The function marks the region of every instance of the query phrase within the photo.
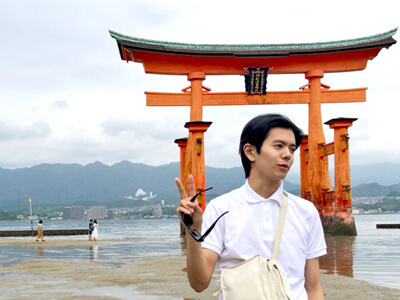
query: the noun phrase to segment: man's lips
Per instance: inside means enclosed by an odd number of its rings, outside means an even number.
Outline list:
[[[289,166],[286,164],[279,164],[278,166],[281,170],[286,172],[289,171]]]

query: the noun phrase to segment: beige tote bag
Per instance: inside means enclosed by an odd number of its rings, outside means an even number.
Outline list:
[[[257,255],[247,260],[242,262],[235,266],[222,269],[221,274],[221,287],[224,300],[287,300],[292,300],[291,290],[284,271],[276,262],[286,214],[288,202],[286,190],[284,192],[279,217],[277,230],[274,242],[272,259],[266,259]]]

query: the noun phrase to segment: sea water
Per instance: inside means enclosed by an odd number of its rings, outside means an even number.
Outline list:
[[[15,264],[25,260],[36,258],[98,260],[115,260],[127,258],[155,256],[179,256],[185,254],[185,243],[179,236],[180,228],[178,218],[170,219],[135,219],[113,220],[99,220],[99,240],[120,240],[125,242],[120,244],[67,247],[40,247],[0,246],[0,264],[3,266]],[[354,237],[344,237],[326,236],[328,248],[328,254],[320,259],[321,268],[332,274],[337,274],[352,277],[383,286],[400,289],[400,229],[376,229],[376,224],[387,223],[400,223],[400,215],[355,215],[358,236]],[[56,221],[44,220],[44,229],[63,229],[88,228],[88,221],[60,220]],[[29,220],[22,221],[0,221],[0,230],[28,230],[32,228]],[[88,236],[45,236],[48,240],[71,239],[79,239],[86,240]],[[18,239],[26,239],[31,237],[24,237]]]

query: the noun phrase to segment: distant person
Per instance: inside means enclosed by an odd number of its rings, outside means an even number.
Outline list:
[[[88,235],[88,239],[89,241],[92,240],[92,235],[94,228],[93,224],[93,220],[91,218],[89,222]]]
[[[96,241],[96,239],[98,236],[98,225],[97,220],[94,220],[93,225],[93,229],[92,236],[94,241]]]
[[[42,220],[39,220],[39,222],[37,228],[37,232],[36,241],[39,241],[40,238],[43,243],[44,239],[43,240],[44,235],[43,224]]]

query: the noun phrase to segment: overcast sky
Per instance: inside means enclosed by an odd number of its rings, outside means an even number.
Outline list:
[[[364,1],[220,1],[185,1],[169,0],[105,1],[1,0],[0,5],[0,167],[13,169],[45,163],[77,163],[85,165],[98,160],[109,165],[125,160],[157,166],[179,161],[179,150],[173,139],[188,136],[184,125],[189,119],[189,107],[146,107],[144,91],[167,92],[179,92],[189,84],[185,76],[146,75],[141,64],[124,62],[120,58],[116,42],[109,34],[109,30],[136,37],[184,43],[245,44],[271,44],[333,41],[363,37],[385,32],[398,27],[400,18],[396,0],[382,0],[371,5]],[[379,162],[400,163],[399,114],[400,88],[400,44],[383,50],[369,63],[364,71],[357,72],[326,74],[322,81],[333,89],[368,87],[366,103],[324,104],[322,108],[323,122],[335,117],[353,117],[358,119],[349,130],[350,137],[351,165]],[[286,114],[307,133],[308,105],[267,105],[263,106],[236,106],[204,107],[203,120],[214,122],[205,134],[206,165],[217,167],[239,167],[238,145],[241,129],[248,120],[261,113],[274,112]],[[208,76],[203,84],[215,92],[244,91],[244,79],[240,76]],[[303,75],[269,75],[267,90],[296,90],[307,82]],[[324,125],[327,143],[333,141],[333,130]],[[393,37],[399,41],[399,32]]]

